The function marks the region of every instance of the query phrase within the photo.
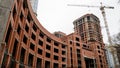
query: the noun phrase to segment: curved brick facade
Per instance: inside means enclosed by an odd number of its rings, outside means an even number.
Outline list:
[[[4,48],[0,51],[1,55],[0,58],[0,62],[1,68],[68,68],[66,67],[73,68],[87,68],[87,62],[89,57],[89,62],[91,62],[90,66],[95,68],[96,64],[98,68],[106,68],[106,62],[105,57],[104,50],[101,49],[101,53],[99,54],[97,53],[93,50],[91,49],[95,49],[91,47],[93,47],[93,45],[96,49],[95,45],[99,44],[97,43],[90,43],[92,44],[89,48],[88,44],[82,43],[80,36],[77,35],[73,33],[61,38],[58,38],[46,30],[40,23],[33,12],[31,5],[29,0],[14,0],[11,11],[10,10],[9,18],[7,23],[6,30],[4,35],[3,42],[5,42],[5,44],[0,43],[3,47]],[[100,60],[99,62],[99,57],[102,57],[101,61]],[[99,64],[102,60],[103,63]],[[100,55],[102,56],[99,56]]]

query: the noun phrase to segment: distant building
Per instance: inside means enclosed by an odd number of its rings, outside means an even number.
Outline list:
[[[116,50],[116,57],[118,58],[117,63],[119,68],[120,66],[120,46],[114,46],[114,47]]]
[[[120,47],[118,46],[106,46],[106,53],[108,61],[109,68],[119,68],[120,66]],[[113,56],[114,54],[114,58]],[[111,51],[111,49],[112,49],[112,50]],[[114,49],[114,50],[113,51],[113,49]]]
[[[109,46],[106,46],[106,54],[108,63],[108,67],[110,68],[114,68],[115,67],[114,63],[113,56],[111,52],[111,48],[110,50]]]
[[[37,10],[38,4],[38,0],[30,0],[32,7],[33,10],[36,15],[37,15]]]
[[[57,37],[60,38],[66,36],[66,34],[60,31],[52,33]]]

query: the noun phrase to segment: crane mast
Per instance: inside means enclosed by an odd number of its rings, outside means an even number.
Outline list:
[[[107,35],[108,37],[108,41],[110,46],[113,46],[111,39],[111,38],[108,26],[106,18],[106,14],[104,8],[105,7],[100,7],[101,12],[103,16],[105,26]],[[111,52],[113,56],[115,67],[113,68],[118,68],[116,64],[118,63],[114,60],[116,60],[114,51],[116,50],[112,47],[110,47],[111,51]]]
[[[112,43],[109,30],[106,18],[106,14],[104,8],[105,7],[101,7],[100,9],[103,16],[105,26],[108,38],[108,40],[111,47],[112,45]]]

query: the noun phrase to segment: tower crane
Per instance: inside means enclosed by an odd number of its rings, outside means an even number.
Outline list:
[[[106,31],[108,38],[109,45],[112,46],[114,46],[112,44],[112,40],[111,39],[109,30],[106,18],[105,8],[108,9],[114,9],[114,7],[110,6],[103,6],[101,2],[101,6],[96,6],[86,5],[82,5],[72,4],[68,4],[68,6],[73,6],[84,7],[88,7],[89,8],[90,7],[95,8],[99,8],[101,11],[104,21]],[[113,54],[114,63],[115,67],[113,68],[117,68],[117,67],[116,63],[117,64],[115,61],[114,48],[112,47],[111,50],[112,56]]]

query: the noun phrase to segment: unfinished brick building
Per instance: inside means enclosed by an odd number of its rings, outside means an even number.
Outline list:
[[[0,68],[107,68],[107,65],[104,50],[104,45],[102,39],[102,37],[100,27],[100,23],[98,18],[92,14],[88,14],[74,21],[75,31],[74,33],[67,35],[62,36],[59,38],[47,31],[40,23],[37,19],[32,9],[31,4],[29,0],[5,0],[0,2],[0,11],[2,8],[2,13],[0,13],[0,18],[1,16],[0,22],[1,29],[0,27],[1,34],[0,32]],[[83,20],[82,21],[82,22],[79,21]],[[9,3],[8,5],[6,4]]]

